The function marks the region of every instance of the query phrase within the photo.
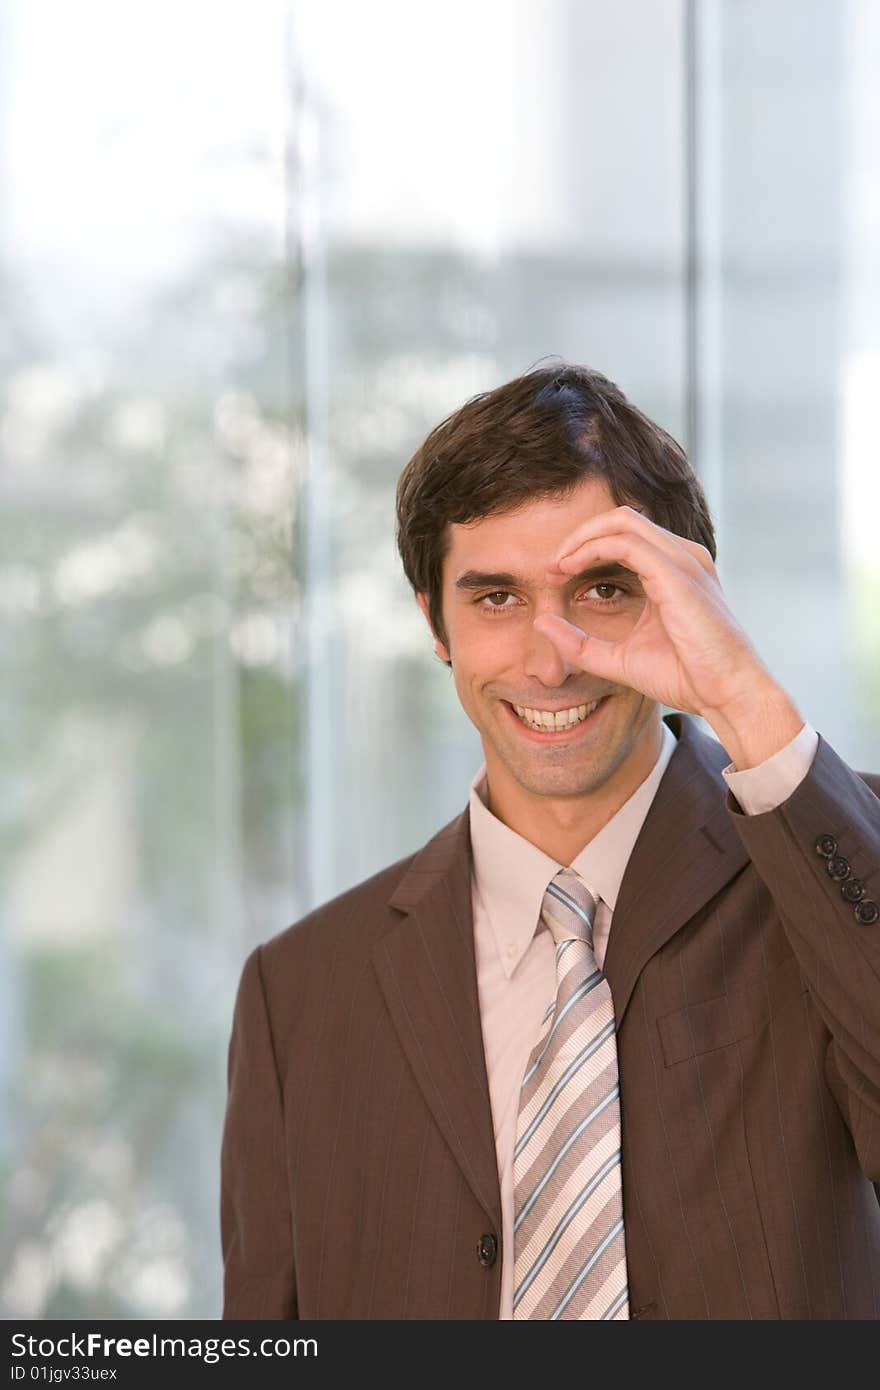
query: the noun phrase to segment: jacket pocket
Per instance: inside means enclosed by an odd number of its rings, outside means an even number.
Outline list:
[[[807,988],[793,955],[765,975],[758,976],[727,994],[696,1002],[657,1019],[665,1065],[669,1067],[703,1054],[729,1046],[761,1030],[774,1015],[805,992]]]

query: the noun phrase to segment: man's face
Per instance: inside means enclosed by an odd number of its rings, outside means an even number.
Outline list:
[[[631,792],[648,774],[656,756],[659,707],[641,694],[566,664],[549,638],[532,627],[538,613],[558,613],[592,635],[611,642],[624,638],[638,620],[645,599],[638,577],[618,566],[605,566],[559,584],[547,583],[546,572],[566,539],[579,524],[616,506],[604,482],[590,477],[563,500],[535,499],[515,512],[450,526],[450,542],[443,569],[442,607],[449,647],[437,641],[437,653],[451,664],[459,700],[481,737],[493,801],[511,790],[540,797],[584,797],[608,787],[611,781]],[[534,730],[535,711],[564,712],[578,721],[563,729]],[[418,598],[427,617],[426,596]],[[534,712],[524,718],[515,707]]]

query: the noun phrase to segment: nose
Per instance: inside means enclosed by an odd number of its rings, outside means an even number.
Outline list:
[[[545,686],[560,686],[570,674],[574,673],[577,668],[566,662],[553,642],[530,623],[523,668],[525,674],[533,677]]]

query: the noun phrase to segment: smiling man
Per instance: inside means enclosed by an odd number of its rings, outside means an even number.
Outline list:
[[[727,605],[715,569],[712,525],[700,486],[679,446],[598,373],[568,365],[537,369],[469,402],[433,430],[402,472],[397,491],[398,541],[405,572],[485,753],[464,810],[421,849],[319,908],[251,954],[242,973],[231,1042],[222,1203],[226,1317],[533,1319],[877,1318],[880,1314],[880,1211],[872,1183],[880,1179],[880,780],[855,774],[808,723],[760,660]]]
[[[464,711],[482,736],[493,814],[566,865],[642,782],[656,762],[661,746],[660,708],[638,690],[603,680],[565,662],[553,642],[532,624],[541,613],[569,615],[612,642],[625,636],[638,620],[645,598],[637,575],[618,564],[601,564],[568,579],[564,585],[547,581],[548,558],[556,556],[576,521],[610,512],[615,503],[602,479],[588,478],[576,484],[565,499],[541,498],[521,504],[515,512],[493,515],[468,525],[452,524],[444,565],[443,610],[457,692]],[[438,656],[451,661],[447,644],[437,641]],[[421,592],[417,598],[430,623],[427,597]],[[509,572],[514,557],[518,572]]]

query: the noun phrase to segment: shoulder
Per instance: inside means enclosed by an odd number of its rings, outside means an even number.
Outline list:
[[[396,924],[434,876],[452,863],[462,868],[469,856],[469,812],[467,808],[432,836],[424,845],[321,904],[258,947],[264,972],[283,970],[286,964],[295,960],[299,967],[305,955],[322,959],[342,951],[353,963],[369,955],[378,937]]]
[[[461,852],[469,828],[466,810],[436,834],[424,845],[321,904],[253,950],[245,962],[242,976],[247,997],[261,998],[271,1020],[286,1020],[289,1026],[324,1010],[330,1004],[338,1012],[355,1006],[363,988],[372,982],[371,958],[377,942],[403,920],[411,894],[419,895],[431,872],[431,866]]]
[[[329,999],[343,1007],[349,1005],[367,968],[372,948],[383,926],[394,913],[387,903],[417,854],[406,856],[332,898],[251,950],[243,964],[238,990],[237,1014],[243,1019],[261,1015],[269,1017],[271,1032],[291,1027]]]
[[[664,721],[672,730],[678,741],[676,752],[677,766],[695,764],[723,789],[726,800],[727,789],[721,772],[730,764],[729,755],[711,731],[704,727],[692,716],[675,711],[666,715]],[[812,781],[831,782],[840,780],[851,785],[854,779],[868,787],[875,795],[880,796],[880,774],[858,771],[849,766],[820,733],[818,737],[818,745],[805,779],[807,783]]]
[[[267,971],[282,968],[285,962],[318,945],[329,946],[331,939],[338,943],[341,939],[355,938],[361,947],[368,936],[372,944],[376,925],[384,922],[390,899],[419,853],[417,851],[398,860],[314,908],[301,918],[267,940],[259,949]]]
[[[861,778],[878,797],[880,797],[880,774],[869,773],[860,771],[859,775]]]

